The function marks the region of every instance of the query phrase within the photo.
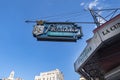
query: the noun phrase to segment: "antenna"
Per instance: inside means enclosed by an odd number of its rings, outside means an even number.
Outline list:
[[[113,18],[114,16],[118,11],[119,9],[120,11],[120,8],[116,8],[112,9],[99,9],[95,10],[93,9],[89,9],[90,12],[93,18],[94,22],[97,26],[98,28],[102,23],[103,25],[103,21],[106,22]],[[102,11],[113,11],[110,13],[105,17],[101,16],[100,12],[104,12]],[[109,18],[111,15],[111,18],[107,20],[108,16]],[[119,12],[119,14],[120,14],[120,13]]]
[[[75,21],[71,22],[52,22],[51,20],[51,22],[40,20],[36,21],[38,20],[35,21],[31,20],[27,20],[24,22],[29,23],[36,23],[37,25],[41,25],[45,23],[74,23],[87,24],[96,24],[97,26],[98,27],[104,23],[108,21],[113,18],[118,11],[119,9],[120,11],[120,8],[106,9],[90,9],[89,7],[88,11],[89,10],[93,18],[94,22],[73,22]],[[101,12],[103,12],[104,11],[109,11],[110,12],[111,10],[111,13],[108,13],[108,15],[104,17],[102,16]],[[111,17],[108,19],[106,18]],[[118,13],[119,15],[120,13],[120,12]],[[51,17],[51,16],[50,15],[50,17]],[[47,18],[48,18],[48,17],[47,16]]]

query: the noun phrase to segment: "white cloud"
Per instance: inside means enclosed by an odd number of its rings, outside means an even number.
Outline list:
[[[104,7],[99,6],[99,7],[96,8],[100,10]]]
[[[88,8],[91,9],[96,9],[100,10],[104,8],[106,5],[103,4],[106,4],[101,2],[104,1],[107,1],[105,0],[99,1],[101,0],[94,0],[90,2],[85,3],[87,2],[82,2],[80,5],[84,7],[85,10],[88,10]],[[98,22],[103,23],[107,22],[101,17],[97,17]],[[102,15],[103,12],[101,11],[96,13],[98,13],[98,15]]]
[[[103,24],[104,23],[106,22],[103,18],[99,17],[98,18],[99,22]]]
[[[86,4],[83,2],[79,5],[84,6]]]
[[[87,10],[89,9],[87,8],[92,9],[94,7],[101,9],[100,8],[102,7],[98,7],[99,3],[99,0],[94,0],[91,2],[82,2],[81,1],[80,6],[82,6]]]
[[[99,4],[98,0],[94,0],[94,1],[89,3],[88,8],[91,9],[94,7],[95,7]]]

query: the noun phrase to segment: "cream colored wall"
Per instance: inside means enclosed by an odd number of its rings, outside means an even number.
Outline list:
[[[63,75],[58,69],[55,70],[47,72],[40,73],[40,76],[35,76],[35,80],[64,80]]]

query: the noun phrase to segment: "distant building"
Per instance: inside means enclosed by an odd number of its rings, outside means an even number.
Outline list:
[[[80,80],[87,80],[82,76],[81,75]]]
[[[63,74],[57,69],[55,70],[54,70],[46,72],[40,73],[40,76],[35,76],[35,79],[33,80],[64,80]]]
[[[22,80],[22,78],[14,78],[14,76],[15,72],[13,71],[12,71],[9,76],[8,78],[3,78],[0,80]]]

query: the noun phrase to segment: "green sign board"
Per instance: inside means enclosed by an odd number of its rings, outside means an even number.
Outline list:
[[[82,34],[81,27],[78,27],[75,23],[65,22],[46,22],[40,25],[39,23],[39,25],[35,25],[33,31],[33,36],[37,38],[37,40],[45,40],[50,41],[48,40],[55,41],[76,41],[82,37]]]

